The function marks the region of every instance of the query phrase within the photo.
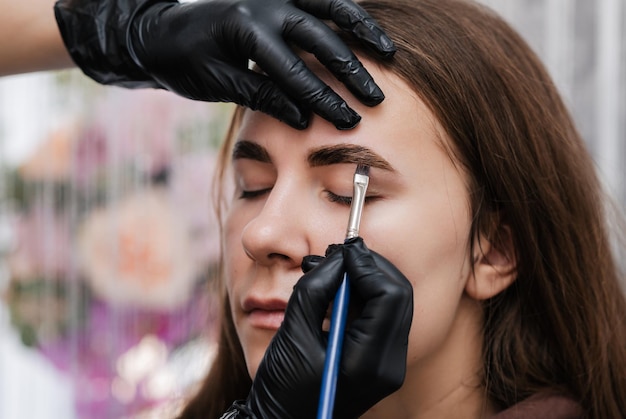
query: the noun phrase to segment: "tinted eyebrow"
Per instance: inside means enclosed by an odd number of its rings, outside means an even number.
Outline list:
[[[314,149],[310,152],[307,159],[310,166],[314,167],[348,163],[363,164],[372,167],[394,172],[396,171],[391,164],[381,156],[370,149],[360,145],[346,143],[329,146],[325,146]]]
[[[246,140],[239,140],[235,145],[233,149],[232,156],[232,160],[241,159],[250,159],[265,163],[271,163],[271,158],[269,154],[265,148],[258,144],[254,142]]]

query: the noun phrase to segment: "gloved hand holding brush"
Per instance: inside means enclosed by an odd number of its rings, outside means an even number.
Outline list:
[[[286,311],[283,323],[271,342],[260,365],[247,400],[235,404],[222,418],[315,418],[323,370],[327,337],[322,326],[328,307],[341,283],[344,272],[348,273],[357,311],[346,328],[343,345],[343,352],[334,410],[336,418],[356,418],[402,385],[405,376],[408,336],[413,314],[412,285],[388,260],[367,248],[361,238],[354,238],[344,244],[331,246],[326,258],[310,256],[303,261],[304,275],[295,286]]]

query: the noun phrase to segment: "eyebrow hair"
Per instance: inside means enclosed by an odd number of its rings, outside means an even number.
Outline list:
[[[265,163],[271,163],[272,161],[270,156],[266,149],[260,145],[254,142],[246,140],[239,140],[234,146],[232,154],[232,160],[241,159],[249,159],[254,160]]]
[[[370,149],[360,145],[346,143],[329,146],[323,146],[312,150],[309,154],[307,158],[309,165],[313,167],[347,163],[363,164],[368,166],[394,172],[396,171],[391,164],[381,156]]]
[[[393,166],[384,158],[370,149],[360,145],[345,143],[327,146],[322,146],[314,149],[308,154],[307,161],[311,167],[316,167],[348,163],[361,164],[393,172],[395,172]],[[272,163],[271,157],[264,147],[252,141],[246,140],[240,140],[235,144],[232,155],[232,160],[241,159],[250,159],[265,163]]]

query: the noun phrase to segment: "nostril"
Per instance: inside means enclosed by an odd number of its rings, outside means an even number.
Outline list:
[[[277,253],[270,253],[268,256],[269,259],[275,259],[287,261],[291,260],[291,258],[290,257],[283,254]]]

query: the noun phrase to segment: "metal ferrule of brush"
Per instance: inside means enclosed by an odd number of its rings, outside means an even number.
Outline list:
[[[358,236],[362,211],[369,181],[369,176],[356,173],[354,176],[354,183],[353,181],[354,188],[347,231],[346,235],[346,239],[350,239]]]

